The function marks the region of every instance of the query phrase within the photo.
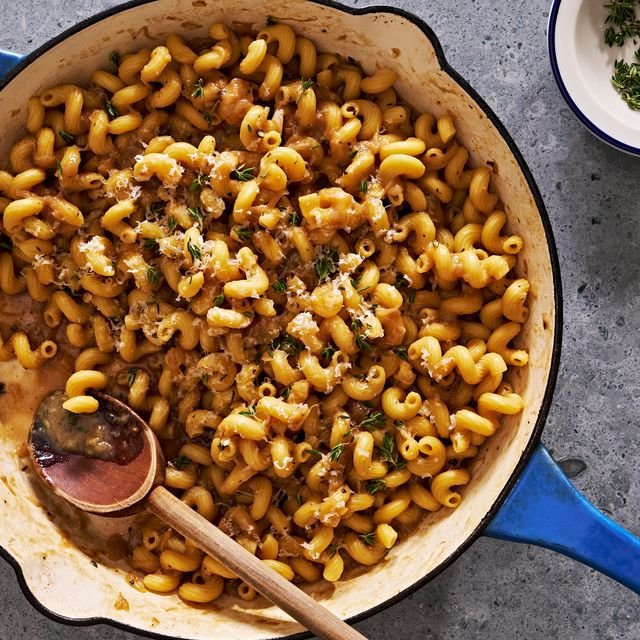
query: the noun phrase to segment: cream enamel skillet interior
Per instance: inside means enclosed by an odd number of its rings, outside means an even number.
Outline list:
[[[153,46],[172,32],[202,36],[213,21],[261,26],[270,15],[313,40],[320,50],[355,57],[369,74],[379,67],[390,67],[398,72],[398,92],[419,111],[453,114],[461,140],[470,151],[474,165],[491,162],[494,170],[494,184],[508,215],[510,231],[525,238],[525,247],[518,259],[518,274],[531,280],[530,318],[517,342],[530,351],[530,365],[511,373],[511,382],[526,403],[522,414],[505,418],[502,428],[487,442],[472,465],[472,482],[464,488],[462,505],[455,510],[444,509],[424,520],[415,533],[393,547],[386,560],[365,573],[329,586],[323,584],[309,590],[341,618],[357,618],[404,594],[444,568],[474,540],[509,491],[537,441],[549,403],[559,355],[559,275],[549,224],[534,182],[513,142],[487,106],[445,63],[439,44],[427,26],[410,16],[394,10],[370,8],[359,12],[329,4],[292,0],[284,4],[258,0],[247,4],[198,0],[161,0],[123,5],[74,28],[29,57],[0,89],[0,143],[3,158],[24,127],[27,98],[53,85],[66,82],[85,83],[113,49],[125,52]],[[70,362],[58,357],[42,371],[24,371],[14,362],[0,364],[0,378],[8,388],[0,400],[0,497],[3,511],[0,544],[33,597],[47,612],[72,620],[102,619],[142,632],[196,639],[212,637],[252,640],[299,634],[302,629],[264,601],[241,602],[224,595],[211,606],[200,608],[186,606],[178,597],[141,593],[126,584],[127,568],[114,545],[96,544],[109,532],[125,531],[130,522],[91,517],[45,498],[19,454],[37,404],[50,389],[63,386]],[[0,304],[2,322],[20,324],[27,310],[4,297]],[[129,603],[128,611],[114,606],[121,593]]]

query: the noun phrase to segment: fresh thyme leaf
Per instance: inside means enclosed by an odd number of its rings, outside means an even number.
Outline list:
[[[144,241],[143,245],[143,249],[149,251],[153,252],[157,252],[159,247],[158,241],[152,238],[145,238]]]
[[[249,405],[245,410],[238,412],[241,415],[249,416],[253,416],[256,414],[256,410],[255,406],[251,405]]]
[[[198,173],[197,177],[193,179],[189,186],[189,191],[193,192],[197,192],[201,191],[204,185],[208,184],[210,180],[210,176],[202,173]]]
[[[276,293],[282,294],[286,292],[287,288],[286,284],[283,279],[279,279],[272,284],[272,287]]]
[[[243,182],[251,181],[254,177],[255,167],[246,167],[243,163],[236,168],[232,172],[233,177],[237,180]]]
[[[379,447],[380,454],[382,459],[390,464],[393,469],[400,469],[406,466],[406,462],[399,459],[399,455],[395,447],[395,441],[392,435],[388,434],[384,436],[383,442]]]
[[[183,469],[191,463],[191,459],[184,454],[180,454],[179,456],[172,461],[172,466],[179,470]]]
[[[350,161],[351,160],[357,155],[357,151],[358,150],[354,149],[350,151],[350,152],[348,157]]]
[[[375,531],[370,532],[365,534],[362,534],[359,536],[362,540],[367,546],[371,546],[374,543],[375,539]]]
[[[356,344],[361,351],[369,351],[372,349],[372,345],[364,334],[360,333],[359,329],[363,328],[362,327],[362,322],[357,319],[353,319],[351,325],[351,329],[354,334]]]
[[[199,98],[203,96],[204,94],[203,79],[199,78],[197,82],[192,85],[193,86],[193,90],[191,94],[191,97],[195,98]]]
[[[328,552],[330,558],[336,555],[336,554],[338,550],[338,543],[333,543],[327,547],[327,554]]]
[[[289,397],[291,392],[291,388],[292,387],[288,386],[284,388],[281,393],[282,397],[286,400],[288,400]]]
[[[149,208],[150,212],[155,218],[165,212],[165,203],[161,201],[156,201],[151,204]]]
[[[73,143],[74,139],[73,135],[64,130],[61,130],[58,132],[60,137],[65,143],[69,144]]]
[[[146,278],[151,285],[155,285],[159,283],[161,278],[161,272],[154,266],[148,264],[146,271]]]
[[[242,314],[247,317],[251,318],[255,317],[255,312],[251,310],[247,311],[243,311]]]
[[[70,425],[75,426],[77,423],[79,419],[79,414],[64,409],[67,420],[68,421]]]
[[[392,349],[393,353],[403,360],[408,360],[408,357],[407,348],[403,346],[399,346]]]
[[[55,175],[59,177],[62,177],[62,170],[63,172],[62,166],[60,161],[56,158],[55,162],[56,168]]]
[[[640,23],[636,16],[636,0],[614,0],[610,3],[603,6],[609,11],[605,20],[604,41],[610,47],[614,45],[623,46],[627,39],[635,39],[640,37]]]
[[[187,210],[191,218],[198,224],[203,228],[203,212],[199,205],[194,207],[188,207]]]
[[[252,230],[247,227],[234,228],[236,236],[243,242],[247,242],[250,238],[252,234]]]
[[[348,445],[348,443],[339,443],[333,447],[330,451],[328,455],[330,460],[334,462],[337,462],[344,451],[344,450]]]
[[[130,387],[132,386],[136,379],[138,370],[137,368],[130,368],[127,373],[127,386]]]
[[[169,217],[167,222],[168,226],[170,232],[173,233],[177,227],[177,221],[176,219],[173,215]]]
[[[374,495],[378,492],[385,490],[386,486],[385,481],[381,479],[373,479],[375,480],[370,480],[365,483],[365,489],[369,494]]]
[[[120,65],[120,55],[118,51],[114,49],[109,55],[109,59],[112,64],[117,67],[121,66]]]
[[[395,427],[400,428],[404,427],[405,426],[405,422],[402,420],[394,420],[393,423]]]
[[[403,274],[401,274],[397,276],[396,280],[393,285],[395,287],[399,289],[402,288],[410,286],[408,282],[405,278]]]
[[[201,375],[201,382],[206,386],[207,386],[209,379],[210,375],[209,373],[205,373]]]
[[[325,281],[337,268],[338,258],[338,254],[335,248],[331,248],[318,258],[315,265],[315,270],[320,282]]]
[[[201,260],[202,256],[201,248],[196,244],[192,242],[190,237],[187,242],[187,248],[193,260]]]
[[[614,73],[611,79],[612,84],[621,97],[632,110],[640,110],[640,66],[637,62],[627,63],[624,59],[615,60],[614,67]],[[640,59],[640,48],[636,53],[636,59]]]
[[[202,115],[207,123],[208,127],[211,127],[212,121],[212,113],[209,111],[204,111]]]
[[[314,449],[309,448],[304,451],[310,454],[315,454],[320,456],[324,455],[319,451]]]
[[[274,339],[271,343],[271,350],[283,350],[289,355],[296,356],[303,350],[303,344],[294,337],[289,334],[285,334],[284,336],[280,336]]]
[[[213,302],[213,306],[216,307],[220,307],[224,303],[225,297],[223,293],[219,293],[214,299]]]
[[[416,293],[414,289],[410,289],[409,293],[408,294],[408,298],[409,304],[413,304],[415,300]]]
[[[296,99],[296,104],[299,104],[298,103],[305,91],[306,91],[312,88],[314,84],[314,80],[310,78],[308,79],[302,79],[300,91]]]
[[[367,180],[361,180],[359,184],[359,192],[363,194],[367,192],[369,184]]]
[[[118,111],[112,104],[108,98],[106,98],[105,101],[105,110],[110,120],[119,117],[119,113]]]
[[[324,347],[323,348],[320,353],[321,357],[328,360],[332,358],[332,357],[336,352],[336,348],[332,345],[328,345]]]
[[[371,351],[371,343],[359,332],[356,336],[356,344],[361,351]]]
[[[298,226],[300,223],[300,215],[296,212],[295,211],[289,214],[289,216],[288,221],[291,226]]]
[[[360,426],[370,431],[374,430],[376,428],[384,426],[386,423],[386,418],[385,414],[381,411],[375,411],[369,413],[366,418],[361,421]]]

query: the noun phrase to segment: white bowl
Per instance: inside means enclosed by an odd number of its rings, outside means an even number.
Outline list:
[[[631,110],[617,92],[611,82],[615,60],[622,58],[630,62],[634,59],[634,52],[638,45],[629,40],[623,47],[605,45],[603,37],[604,23],[609,11],[605,8],[605,0],[555,0],[551,8],[548,27],[548,43],[552,71],[563,96],[581,123],[598,138],[612,146],[633,155],[640,155],[640,111]]]

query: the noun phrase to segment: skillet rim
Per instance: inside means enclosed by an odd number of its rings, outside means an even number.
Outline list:
[[[477,540],[509,495],[539,442],[551,406],[560,364],[563,310],[560,266],[551,223],[541,195],[532,173],[511,135],[490,107],[476,91],[447,61],[440,41],[429,25],[421,18],[401,8],[379,5],[357,8],[344,5],[334,0],[305,0],[311,3],[327,7],[355,16],[374,14],[388,14],[398,16],[415,25],[430,42],[434,49],[439,65],[478,105],[503,138],[523,174],[534,199],[543,227],[551,264],[555,312],[554,337],[548,379],[539,412],[529,440],[514,470],[497,497],[478,525],[460,545],[439,565],[404,590],[381,603],[347,619],[347,623],[357,623],[385,610],[415,592],[450,566]],[[20,588],[28,602],[38,611],[53,621],[67,626],[84,627],[102,624],[141,636],[161,640],[167,640],[168,636],[100,616],[85,618],[68,618],[52,611],[43,605],[34,595],[27,584],[20,565],[7,550],[0,546],[0,555],[14,570]],[[92,25],[121,12],[153,3],[158,0],[130,0],[124,3],[98,13],[82,20],[45,43],[26,56],[0,80],[0,92],[17,76],[28,68],[31,63],[58,44]],[[306,631],[284,637],[280,636],[269,640],[301,640],[314,637],[310,632]]]

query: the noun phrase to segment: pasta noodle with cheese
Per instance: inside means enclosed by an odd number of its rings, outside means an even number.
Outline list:
[[[214,23],[206,40],[172,35],[154,48],[124,53],[116,65],[95,71],[86,87],[64,83],[28,100],[25,136],[12,146],[7,171],[0,172],[3,248],[0,257],[0,285],[3,295],[28,297],[43,326],[10,333],[3,325],[0,360],[16,358],[23,367],[54,366],[56,351],[72,354],[76,366],[67,383],[65,410],[91,414],[99,405],[91,390],[104,390],[126,402],[147,420],[168,456],[164,485],[285,578],[297,582],[336,581],[353,566],[378,564],[423,514],[459,505],[471,476],[466,463],[499,427],[503,416],[521,412],[523,400],[503,379],[510,367],[526,366],[529,354],[516,343],[528,316],[529,281],[514,274],[524,239],[505,230],[509,223],[487,165],[473,166],[452,116],[417,113],[395,93],[396,72],[385,68],[366,73],[350,59],[324,53],[284,23],[270,24],[255,33]],[[249,601],[257,594],[228,571],[153,517],[131,546],[131,562],[150,592],[177,592],[186,602],[211,602],[226,589]]]

